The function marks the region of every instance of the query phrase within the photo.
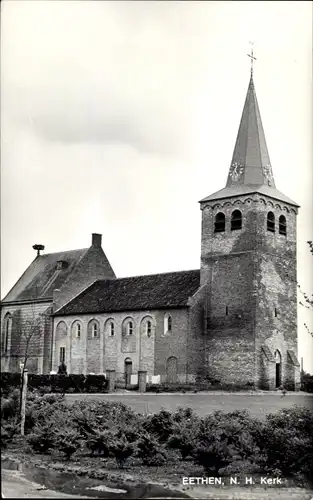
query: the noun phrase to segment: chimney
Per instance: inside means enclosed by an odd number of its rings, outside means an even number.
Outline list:
[[[45,247],[43,246],[45,245],[39,244],[35,244],[34,246],[33,244],[33,249],[37,251],[37,256],[40,256],[40,251],[43,251]]]
[[[97,247],[101,247],[102,243],[102,234],[92,233],[92,246]]]

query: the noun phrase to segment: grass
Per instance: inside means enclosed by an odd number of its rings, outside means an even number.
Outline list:
[[[251,415],[260,418],[264,418],[266,414],[276,412],[283,408],[289,408],[294,405],[303,406],[313,409],[313,395],[301,394],[288,394],[282,397],[281,393],[269,394],[264,393],[260,394],[201,393],[193,394],[155,394],[147,393],[143,394],[133,393],[115,393],[111,394],[69,394],[65,396],[66,402],[70,404],[76,400],[91,399],[100,399],[110,401],[122,402],[126,404],[136,411],[142,413],[153,413],[158,411],[162,408],[171,411],[175,411],[177,407],[181,406],[186,407],[192,407],[201,417],[216,410],[221,410],[225,412],[246,409],[250,411]]]

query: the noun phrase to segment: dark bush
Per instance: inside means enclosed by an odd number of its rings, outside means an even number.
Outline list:
[[[35,452],[42,453],[48,453],[54,447],[55,443],[55,429],[51,426],[49,422],[45,424],[39,424],[35,425],[31,433],[27,435],[27,440],[30,445]]]
[[[28,374],[28,387],[29,391],[35,390],[46,393],[47,392],[65,393],[69,391],[78,393],[85,392],[107,392],[108,382],[105,375],[88,375],[86,376],[82,374],[75,375],[75,374],[64,375]],[[21,381],[21,377],[20,373],[1,373],[1,394],[6,395],[16,387],[20,387]]]
[[[20,407],[20,391],[19,389],[15,389],[9,394],[7,394],[7,397],[1,397],[1,417],[3,420],[7,420],[18,416]]]
[[[226,414],[219,411],[201,420],[195,446],[194,453],[195,459],[198,464],[202,465],[207,473],[215,474],[219,474],[220,469],[223,469],[235,461],[246,461],[256,463],[262,460],[262,455],[252,431],[254,428],[255,422],[246,411],[238,411]]]
[[[8,444],[10,444],[15,436],[17,435],[20,429],[19,425],[16,421],[12,420],[10,422],[4,421],[1,422],[1,448],[6,448]]]
[[[69,460],[73,454],[81,449],[83,444],[83,441],[79,433],[76,428],[66,427],[62,427],[55,435],[54,446],[56,449],[64,454],[66,459]]]
[[[167,456],[165,448],[161,446],[157,439],[151,435],[147,433],[141,435],[137,442],[137,447],[136,456],[139,457],[144,465],[155,466],[161,465],[165,463]]]
[[[120,468],[124,467],[125,464],[128,458],[134,454],[135,448],[134,443],[130,443],[127,439],[124,433],[116,432],[112,431],[112,435],[109,439],[109,450],[110,454],[114,457],[117,463]]]
[[[14,388],[19,388],[21,385],[21,375],[22,374],[18,373],[3,372],[2,374],[1,372],[1,395],[6,396],[6,397],[11,393]]]
[[[103,430],[96,429],[87,436],[86,443],[87,448],[91,451],[91,454],[96,454],[99,456],[101,455],[105,457],[109,456],[111,442],[112,440],[112,434],[111,430],[107,429]]]
[[[302,375],[301,386],[301,390],[305,392],[312,393],[313,393],[313,375],[311,375],[308,373],[303,373]]]
[[[307,408],[294,406],[293,408],[281,410],[275,414],[271,414],[267,415],[261,442],[266,453],[266,467],[271,471],[277,469],[281,471],[283,475],[288,476],[303,472],[309,480],[313,481],[313,412]]]
[[[172,413],[168,411],[162,409],[157,413],[150,415],[144,420],[143,425],[143,429],[147,432],[152,434],[157,437],[160,442],[166,442],[173,431],[174,422],[172,417]]]

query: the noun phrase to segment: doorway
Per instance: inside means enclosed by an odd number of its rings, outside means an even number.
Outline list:
[[[126,358],[124,364],[124,369],[125,383],[125,387],[128,388],[131,382],[132,366],[132,361],[130,358]]]
[[[170,383],[176,383],[177,381],[177,358],[173,356],[172,356],[167,359],[166,369],[167,377],[167,382]]]
[[[276,349],[275,356],[276,369],[275,374],[275,386],[276,388],[280,387],[282,383],[281,370],[282,365],[281,360],[281,355],[279,351],[277,350]]]

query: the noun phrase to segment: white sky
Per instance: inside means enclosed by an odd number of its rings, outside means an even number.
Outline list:
[[[255,85],[277,188],[301,205],[298,221],[298,279],[304,290],[312,292],[313,259],[305,241],[313,239],[312,222],[312,3],[297,1],[148,2],[48,1],[7,0],[2,2],[1,86],[2,166],[1,174],[2,296],[6,294],[35,256],[32,244],[43,243],[47,253],[90,246],[92,232],[103,233],[103,247],[118,277],[186,269],[200,268],[201,214],[197,201],[225,186],[249,79],[249,40],[255,41]],[[304,321],[312,325],[312,313],[299,310],[299,357],[304,356],[304,368],[313,372],[313,340],[302,325]]]

